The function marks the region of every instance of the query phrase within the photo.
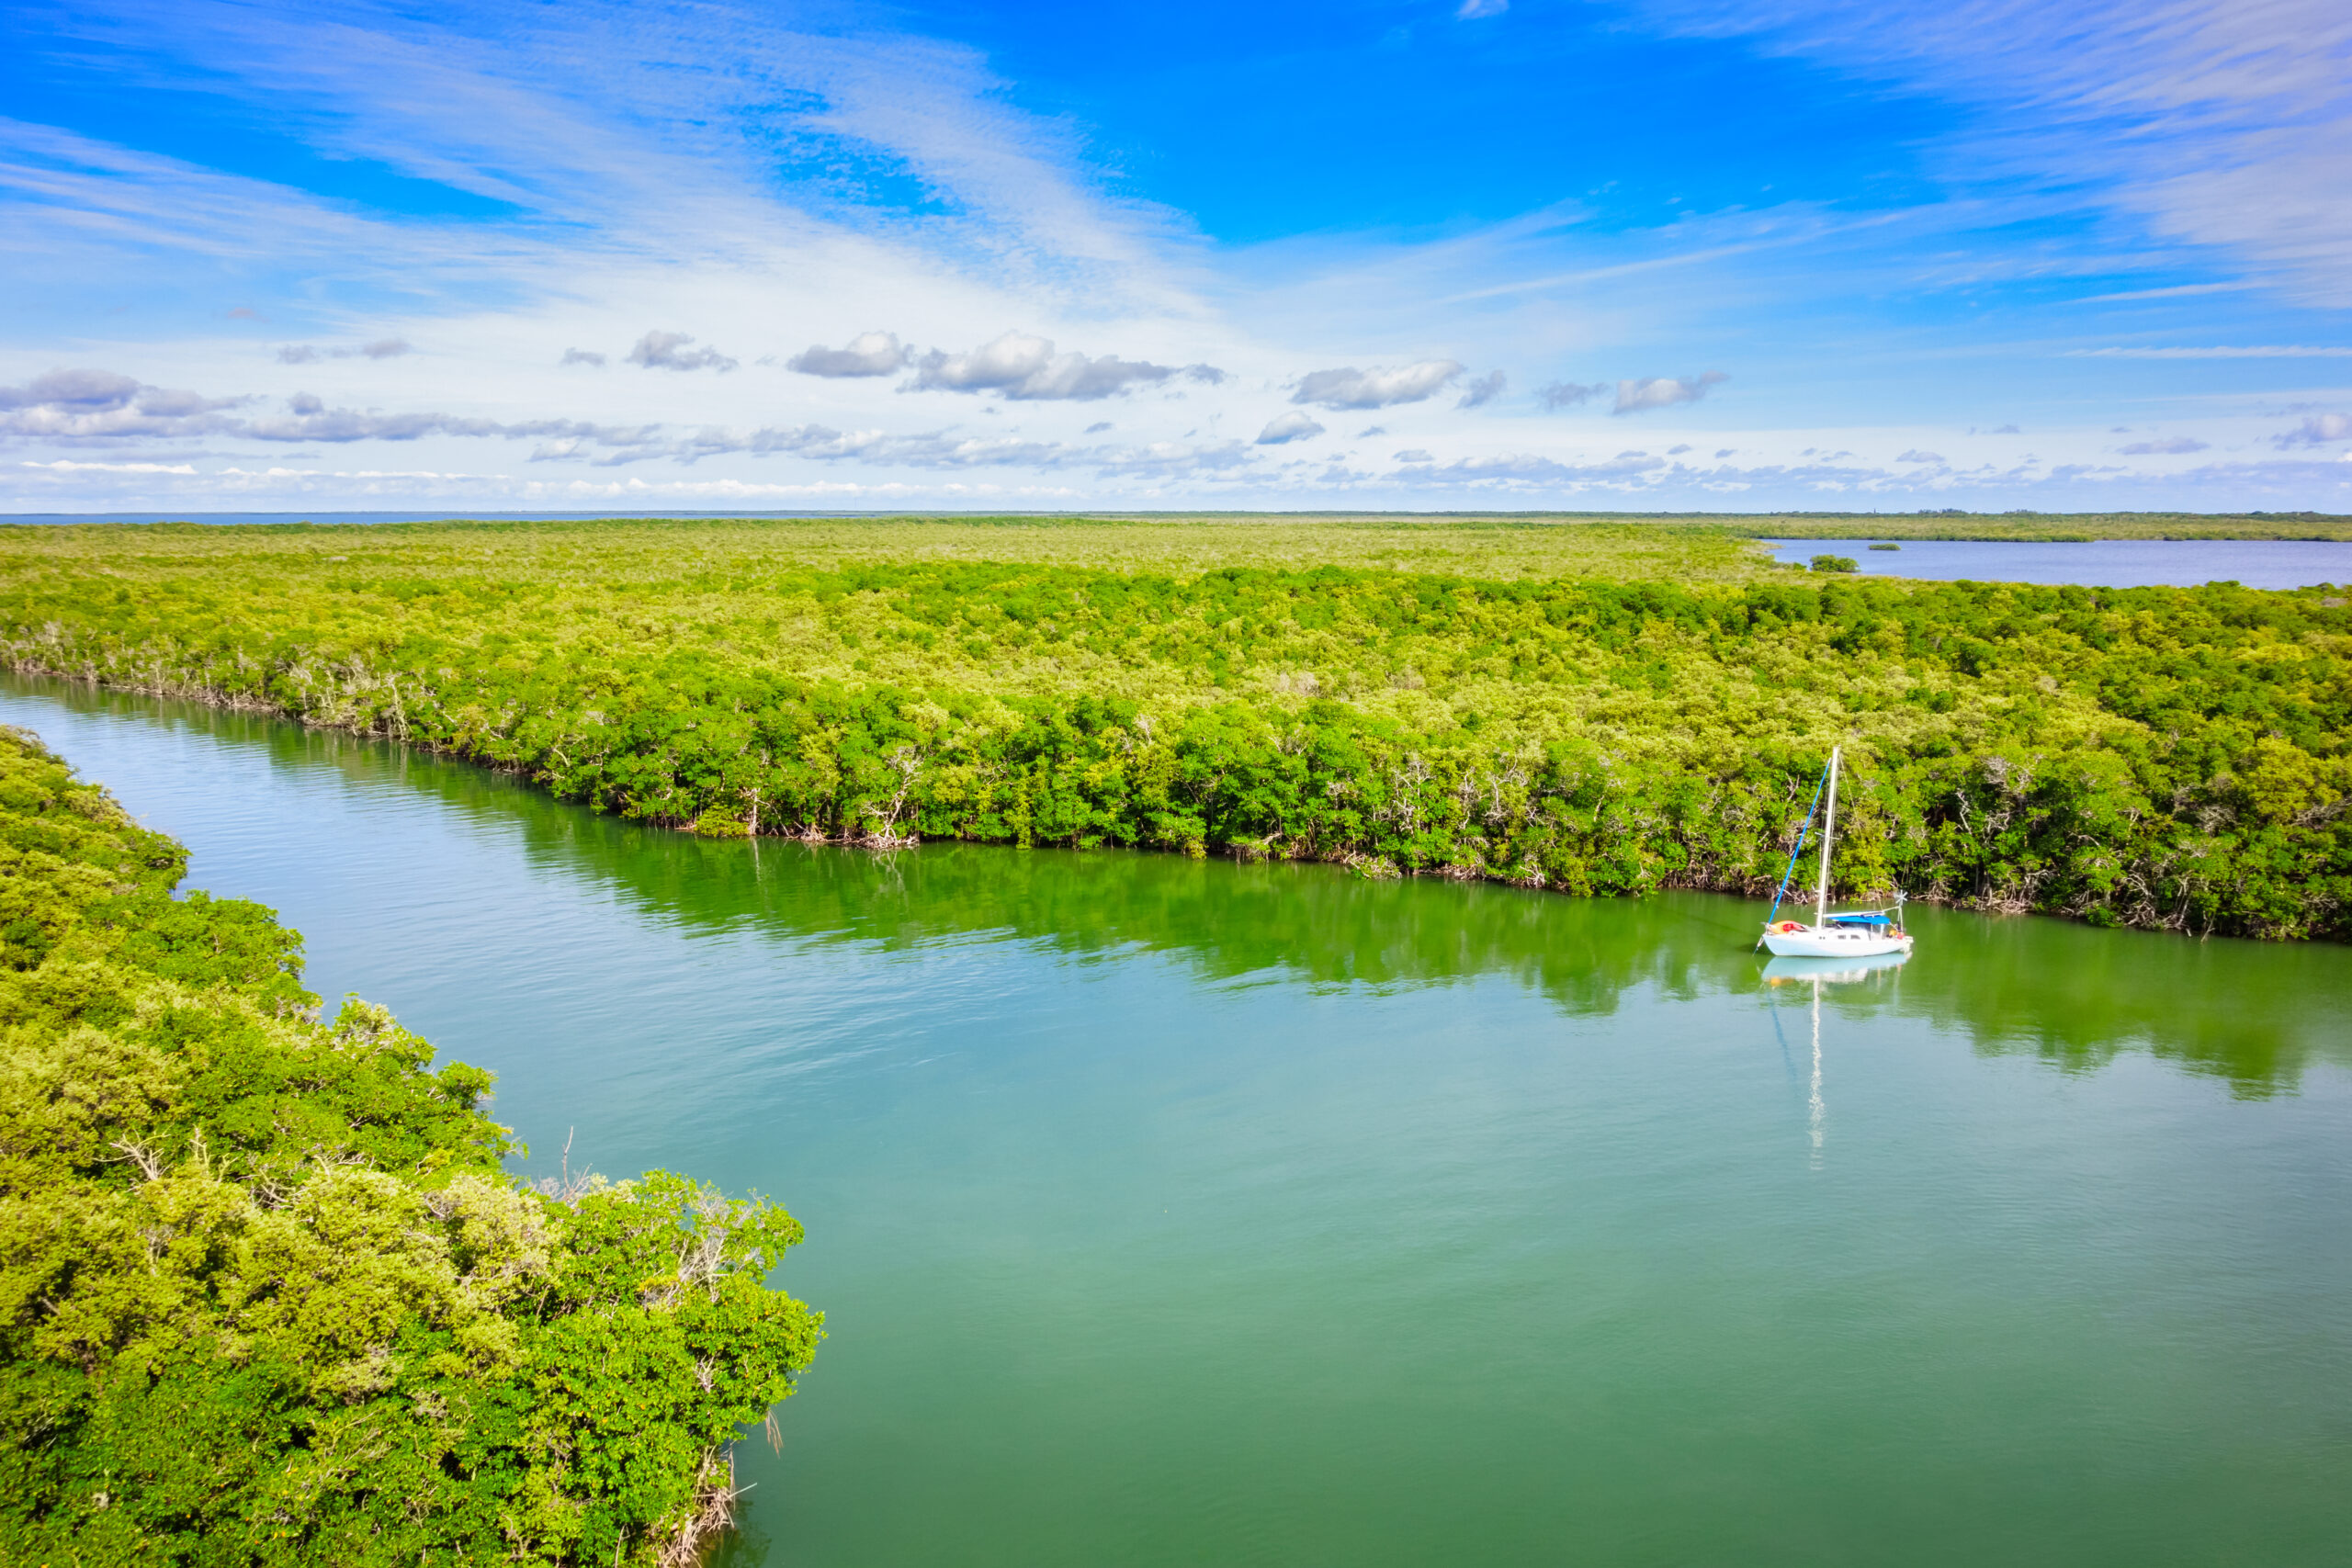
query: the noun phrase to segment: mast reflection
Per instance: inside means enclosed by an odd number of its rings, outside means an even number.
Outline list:
[[[1811,1168],[1821,1169],[1826,1136],[1826,1107],[1823,1092],[1823,1057],[1821,1039],[1821,993],[1826,986],[1867,982],[1893,973],[1907,962],[1911,954],[1907,951],[1855,958],[1772,957],[1764,966],[1761,976],[1772,989],[1806,985],[1810,986],[1811,1055],[1807,1118]]]

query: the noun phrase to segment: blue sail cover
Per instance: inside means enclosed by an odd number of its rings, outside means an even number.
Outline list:
[[[1883,912],[1858,912],[1832,915],[1827,919],[1830,925],[1871,927],[1888,927],[1892,925],[1890,918]]]

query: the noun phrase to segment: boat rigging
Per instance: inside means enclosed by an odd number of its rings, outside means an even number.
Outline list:
[[[1777,918],[1813,819],[1810,807],[1758,943],[1779,957],[1857,958],[1911,952],[1914,940],[1902,925],[1903,895],[1898,889],[1890,907],[1831,912],[1828,907],[1840,750],[1834,746],[1822,784],[1816,785],[1815,802],[1826,795],[1816,892],[1815,919],[1811,924]]]

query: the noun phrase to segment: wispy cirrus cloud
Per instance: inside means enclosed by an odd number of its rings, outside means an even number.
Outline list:
[[[2213,6],[2202,0],[2102,0],[2040,9],[2006,0],[1960,0],[1944,6],[1892,9],[1860,0],[1642,0],[1642,16],[1699,37],[1745,37],[1775,52],[1804,56],[1973,105],[1972,127],[1937,149],[1944,176],[1965,189],[1997,178],[2044,188],[2093,193],[2103,207],[2140,218],[2160,237],[2231,250],[2272,281],[2320,304],[2352,304],[2352,164],[2339,152],[2352,125],[2346,70],[2352,54],[2352,14],[2332,0],[2274,0],[2260,6]]]
[[[2117,451],[2111,424],[2164,429],[2184,394],[2219,398],[2202,360],[2244,358],[2225,385],[2296,412],[2340,389],[2305,385],[2312,364],[2346,356],[2336,321],[2276,306],[2291,265],[2268,253],[2197,250],[2117,218],[2098,178],[2059,184],[2014,143],[2007,175],[1932,182],[1892,207],[1739,191],[1710,211],[1592,191],[1487,223],[1235,243],[1123,193],[1139,185],[1096,166],[1088,126],[1020,111],[1023,96],[977,49],[753,9],[730,0],[659,13],[589,0],[552,12],[500,0],[358,0],[327,13],[271,0],[201,7],[98,0],[69,9],[75,49],[121,51],[126,93],[199,80],[254,106],[323,164],[373,166],[465,211],[401,213],[108,144],[105,135],[0,121],[0,212],[17,282],[139,388],[238,388],[191,414],[137,394],[115,409],[15,413],[9,441],[151,446],[229,434],[273,443],[395,444],[403,468],[472,473],[463,443],[529,441],[545,475],[567,464],[696,465],[696,486],[729,464],[810,468],[808,483],[890,452],[928,471],[1190,478],[1227,495],[1352,497],[1373,480],[1243,439],[1291,410],[1378,409],[1401,449],[1476,460],[1482,443],[1564,466],[1658,460],[1580,453],[1592,422],[1530,417],[1579,407],[1639,416],[1676,448],[1675,416],[1714,386],[1703,376],[1503,389],[1552,371],[1706,364],[1736,344],[1742,396],[1708,402],[1703,447],[1742,456],[1745,473],[1669,482],[1792,491],[1835,482],[1801,456],[1776,471],[1758,453],[1936,448],[1977,462],[1955,432],[2022,418],[2048,462],[2177,473],[2178,453]],[[1972,27],[1920,46],[1917,13],[1878,17],[1854,3],[1632,3],[1630,26],[1739,38],[1924,92],[1983,85],[1962,140],[1928,129],[1939,157],[2022,101],[1984,61],[2010,48],[1996,7],[1960,0]],[[2196,124],[2241,129],[2296,96],[2330,72],[2261,52],[2283,39],[2327,59],[2343,29],[2304,0],[2282,0],[2276,15],[2231,22],[2248,52],[2227,82],[2190,56],[2174,117],[2102,119],[2077,101],[2097,70],[2034,62],[2077,127],[2065,158],[2120,157],[2111,130],[2145,136],[2144,171],[2203,168]],[[2116,103],[2145,109],[2162,30],[2211,28],[2168,0],[2138,13],[2102,1],[2017,25],[2114,52]],[[892,397],[936,355],[932,391],[981,394],[1003,440],[898,430],[957,400]],[[2327,183],[2239,181],[2280,208],[2286,242],[2343,227]],[[2258,482],[2313,488],[2249,504],[2325,506],[2340,482],[2317,460],[2263,470]],[[2233,404],[2198,429],[2231,448],[2303,436]],[[96,277],[117,296],[156,300],[153,319],[121,329],[70,310]],[[2336,133],[2318,112],[2274,124],[2281,170]],[[831,429],[843,446],[721,436],[749,406],[773,430]],[[1095,447],[1087,404],[1126,394],[1116,469]],[[392,335],[430,348],[369,377],[362,345]],[[23,336],[5,373],[22,383],[52,360],[50,337]],[[2015,310],[2026,296],[2132,307],[2068,318]],[[1977,299],[2010,305],[2005,341],[1982,344]],[[992,353],[1009,335],[1048,346],[1016,373]],[[2075,345],[2064,400],[2035,390]],[[1949,417],[1902,406],[1931,379]],[[1552,21],[1521,6],[1504,24],[1517,39]],[[1900,325],[1907,369],[1887,370],[1888,324]],[[1715,432],[1736,412],[1762,429]]]
[[[2337,358],[2352,357],[2352,345],[2254,345],[2173,346],[2115,346],[2067,351],[2067,357],[2163,360]]]

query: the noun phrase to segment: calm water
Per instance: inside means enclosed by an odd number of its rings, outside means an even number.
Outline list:
[[[1927,579],[2120,587],[2199,585],[2231,580],[2251,588],[2281,590],[2325,584],[2352,585],[2352,543],[2309,541],[2169,540],[2115,540],[2085,542],[1901,541],[1896,551],[1872,551],[1868,540],[1768,540],[1778,561],[1804,564],[1815,554],[1829,553],[1851,558],[1864,573]]]
[[[313,987],[382,999],[447,1051],[503,1074],[498,1109],[548,1162],[562,1145],[608,1174],[667,1165],[781,1196],[809,1227],[786,1282],[830,1314],[831,1339],[784,1415],[785,1449],[743,1446],[753,1532],[728,1554],[735,1565],[1142,1564],[2342,1564],[2352,1511],[2352,950],[2207,942],[1923,911],[1917,960],[1848,984],[1780,978],[1744,949],[1761,908],[1700,895],[1591,904],[1488,886],[1354,882],[1327,869],[935,846],[894,856],[697,841],[590,816],[473,770],[255,720],[17,682],[0,688],[0,719],[32,726],[195,852],[193,884],[270,902],[309,935]]]

